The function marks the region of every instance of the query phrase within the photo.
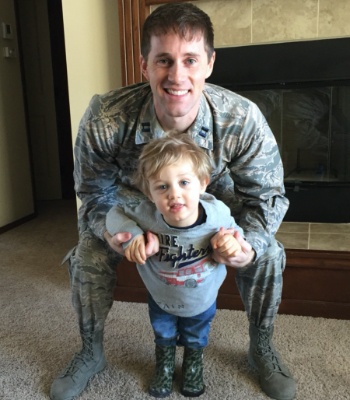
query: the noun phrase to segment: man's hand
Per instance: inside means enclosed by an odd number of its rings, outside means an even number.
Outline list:
[[[250,244],[241,236],[239,232],[232,229],[228,229],[220,228],[220,231],[211,239],[211,243],[213,248],[213,257],[216,262],[222,263],[228,266],[239,268],[245,267],[247,265],[253,260],[255,256],[255,252],[252,248]],[[235,248],[236,244],[229,239],[231,238],[225,238],[226,235],[233,236],[236,240],[240,246],[240,250]]]
[[[158,237],[151,232],[147,232],[147,243],[144,235],[139,235],[135,237],[125,250],[125,255],[128,260],[132,262],[135,262],[141,265],[146,263],[147,258],[155,254],[159,251],[159,242]]]
[[[122,244],[126,242],[131,239],[132,235],[128,232],[124,232],[118,233],[113,236],[111,236],[107,231],[104,233],[104,237],[107,242],[112,249],[118,253],[124,256],[125,254]]]
[[[147,232],[146,237],[147,241],[146,243],[143,235],[139,235],[134,239],[139,238],[137,243],[135,241],[134,246],[138,245],[138,251],[135,247],[130,247],[134,241],[124,250],[122,244],[126,242],[131,239],[132,235],[128,232],[124,232],[118,233],[113,236],[111,236],[108,232],[104,232],[104,237],[112,249],[122,255],[127,257],[129,261],[133,261],[140,264],[144,264],[147,258],[155,254],[159,251],[159,241],[158,236],[151,232]],[[143,244],[139,243],[143,240]]]

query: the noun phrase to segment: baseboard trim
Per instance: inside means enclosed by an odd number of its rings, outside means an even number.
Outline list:
[[[35,212],[31,214],[20,219],[10,223],[4,226],[0,227],[0,234],[4,233],[25,223],[33,219],[37,216],[37,213]]]

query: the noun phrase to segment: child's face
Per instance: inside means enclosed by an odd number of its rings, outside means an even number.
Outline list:
[[[153,201],[167,223],[172,226],[181,227],[189,226],[196,222],[198,215],[199,195],[204,192],[208,183],[207,181],[201,182],[193,170],[193,166],[191,160],[183,159],[178,162],[163,168],[160,172],[159,176],[155,178],[150,178],[149,182],[150,192],[150,199]]]

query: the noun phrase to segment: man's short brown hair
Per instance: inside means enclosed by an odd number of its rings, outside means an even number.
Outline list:
[[[141,53],[144,59],[147,60],[151,47],[151,40],[152,36],[156,36],[165,35],[169,33],[174,33],[187,40],[191,40],[199,35],[203,36],[205,47],[209,61],[214,51],[214,32],[212,23],[209,16],[203,11],[196,6],[190,3],[169,3],[158,7],[147,18],[142,29],[141,48]]]

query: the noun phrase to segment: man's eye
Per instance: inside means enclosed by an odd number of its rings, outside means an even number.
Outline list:
[[[165,58],[163,59],[158,59],[157,63],[161,65],[167,65],[169,64],[169,60]]]
[[[194,65],[196,63],[196,59],[192,58],[191,58],[187,60],[187,63],[190,65]]]

